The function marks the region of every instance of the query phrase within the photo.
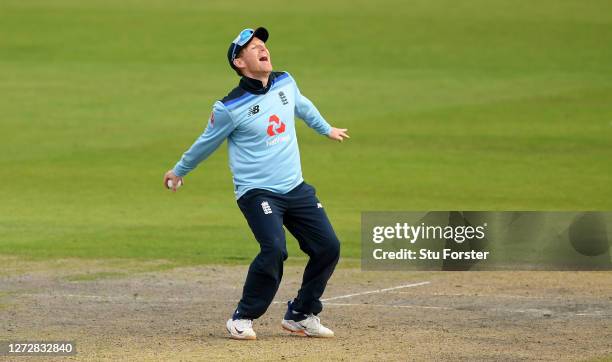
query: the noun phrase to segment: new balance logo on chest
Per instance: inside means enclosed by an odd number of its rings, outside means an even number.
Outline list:
[[[251,107],[250,107],[247,114],[247,117],[249,117],[253,115],[258,113],[259,111],[259,105],[255,105]]]

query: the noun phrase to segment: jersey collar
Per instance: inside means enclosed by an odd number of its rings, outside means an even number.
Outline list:
[[[251,93],[256,94],[263,94],[267,93],[271,86],[275,77],[272,71],[269,76],[267,85],[268,86],[264,87],[262,82],[259,80],[251,78],[246,76],[242,76],[239,84],[240,88],[241,88]]]

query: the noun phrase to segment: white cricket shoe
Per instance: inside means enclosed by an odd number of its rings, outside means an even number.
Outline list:
[[[226,327],[232,339],[243,340],[256,340],[256,334],[252,327],[252,320],[248,319],[240,319],[232,320],[234,319],[229,319],[226,324]]]
[[[281,324],[284,329],[294,334],[310,337],[329,338],[334,337],[334,332],[328,328],[322,325],[319,317],[312,314],[309,314],[306,319],[300,321],[296,321],[289,319],[283,319]]]

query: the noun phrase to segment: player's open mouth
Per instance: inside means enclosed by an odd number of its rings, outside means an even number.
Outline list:
[[[267,62],[268,61],[268,57],[264,57],[266,56],[259,58],[259,61],[265,62],[263,61]]]

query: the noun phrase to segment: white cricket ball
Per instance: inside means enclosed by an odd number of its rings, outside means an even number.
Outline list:
[[[170,189],[172,189],[174,185],[173,186],[173,181],[170,179],[168,179],[167,183],[167,187]],[[182,182],[180,179],[177,186],[177,189],[182,186]]]

